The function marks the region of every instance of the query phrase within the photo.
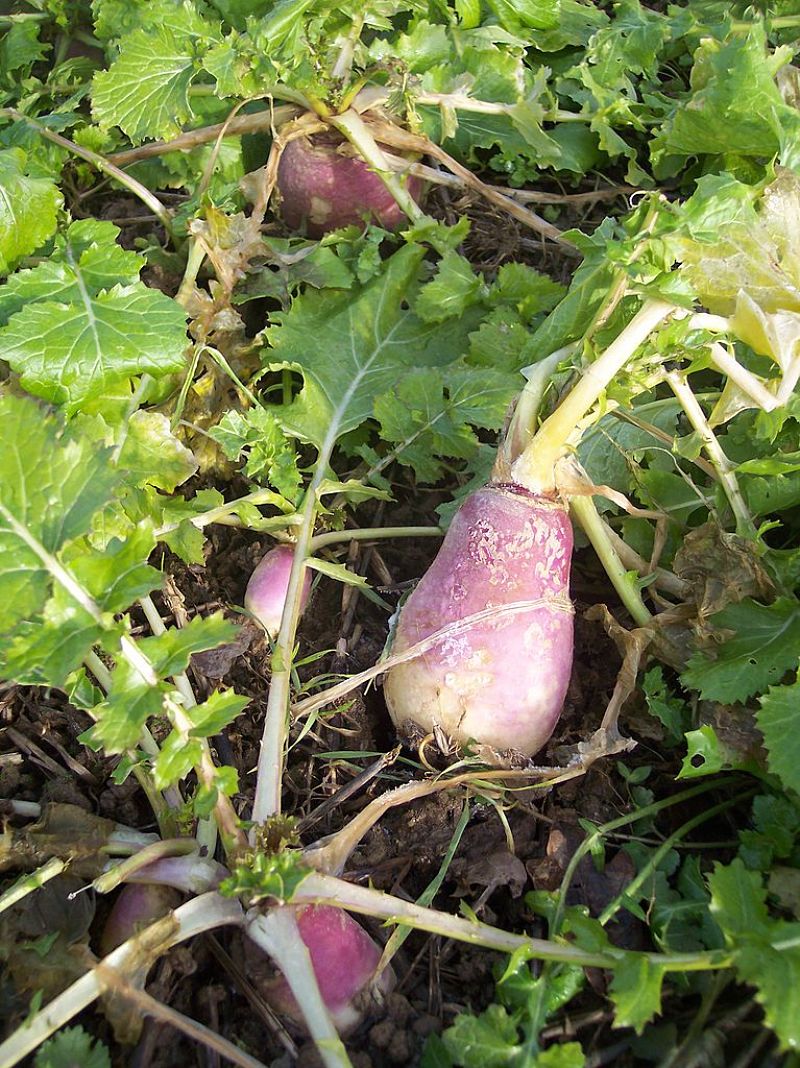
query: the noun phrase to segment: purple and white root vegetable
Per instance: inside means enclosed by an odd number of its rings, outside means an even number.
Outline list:
[[[294,552],[294,546],[282,543],[269,551],[262,559],[253,572],[247,585],[244,602],[247,609],[262,624],[270,638],[274,639],[279,631],[287,593]],[[312,581],[311,571],[307,568],[304,574],[301,607],[302,612],[308,600]]]
[[[364,221],[374,222],[387,229],[395,229],[407,221],[406,216],[380,178],[354,151],[348,143],[329,134],[312,139],[301,137],[288,143],[281,154],[277,175],[277,189],[280,195],[280,215],[289,229],[305,232],[310,237],[318,238],[331,231],[347,225],[363,225]],[[411,175],[407,182],[408,193],[416,200],[421,196],[423,182]]]
[[[181,894],[171,887],[155,884],[124,885],[115,901],[107,919],[100,939],[99,948],[102,955],[106,956],[138,932],[179,906],[182,900]]]
[[[376,997],[389,993],[395,984],[395,975],[390,967],[385,968],[374,986],[373,980],[382,952],[380,946],[373,941],[361,925],[342,909],[327,905],[314,905],[296,909],[296,919],[301,938],[308,951],[322,998],[339,1033],[346,1034],[358,1026]],[[286,980],[280,974],[262,987],[266,999],[275,1010],[299,1023],[303,1023],[303,1017]]]
[[[471,739],[501,751],[510,749],[531,756],[541,749],[552,734],[560,714],[570,678],[573,655],[573,609],[568,592],[573,541],[572,527],[565,507],[558,500],[534,494],[520,485],[491,483],[469,496],[456,514],[434,562],[400,610],[391,654],[401,653],[436,633],[438,639],[423,654],[389,669],[384,686],[388,709],[397,728],[412,722],[426,730],[440,729],[460,746]]]

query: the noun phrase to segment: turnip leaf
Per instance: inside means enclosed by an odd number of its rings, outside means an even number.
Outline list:
[[[107,389],[138,374],[149,373],[157,377],[181,370],[186,346],[185,313],[172,299],[137,282],[134,286],[117,286],[94,297],[85,292],[74,304],[46,301],[28,304],[0,330],[0,347],[6,360],[20,375],[22,383],[29,392],[75,411],[89,400],[102,396]]]
[[[51,180],[40,178],[30,178],[25,173],[25,153],[20,149],[15,148],[0,151],[0,276],[7,274],[21,258],[33,252],[43,244],[55,231],[57,213],[62,203],[62,195]]]
[[[85,440],[74,440],[52,415],[46,413],[31,399],[7,396],[0,398],[0,452],[2,468],[0,480],[0,634],[9,630],[22,620],[34,618],[41,610],[51,584],[45,557],[57,553],[67,542],[88,532],[94,513],[108,501],[119,476],[109,465],[109,452]]]
[[[422,481],[435,482],[444,471],[440,456],[467,459],[477,454],[480,442],[473,427],[498,430],[501,426],[511,400],[519,388],[519,376],[486,369],[477,369],[460,362],[456,367],[447,369],[429,368],[413,371],[400,380],[395,389],[377,398],[375,402],[375,416],[380,421],[382,439],[397,444],[396,455],[399,462],[411,467]]]
[[[180,26],[162,24],[136,30],[123,38],[119,57],[107,71],[102,71],[95,76],[92,97],[93,114],[102,127],[119,126],[135,144],[149,137],[169,137],[180,132],[181,125],[189,121],[193,115],[188,93],[190,85],[199,71],[195,55],[203,43],[215,36],[212,27],[204,23],[189,7],[181,7],[181,14],[187,13]]]
[[[326,440],[334,441],[372,416],[375,397],[393,388],[406,367],[447,364],[459,355],[471,324],[460,319],[432,324],[424,323],[403,305],[414,294],[424,249],[409,244],[393,255],[380,274],[356,292],[327,291],[298,297],[288,313],[278,313],[266,336],[270,346],[262,357],[270,368],[289,367],[303,371],[306,385],[292,404],[275,412],[283,427],[292,435],[321,447]]]
[[[800,794],[800,683],[796,681],[790,685],[773,686],[760,699],[760,709],[756,718],[768,752],[768,762],[770,770],[779,777],[785,788]]]
[[[727,703],[745,700],[755,693],[764,692],[769,685],[780,681],[782,675],[797,664],[797,650],[800,645],[800,603],[791,598],[780,598],[770,605],[763,605],[748,598],[715,614],[710,620],[721,631],[732,631],[734,635],[721,643],[711,656],[708,652],[695,652],[682,676],[684,684],[698,690],[704,698]]]
[[[660,1010],[661,1002],[661,988],[665,970],[644,956],[629,955],[624,957],[614,970],[610,990],[610,997],[615,1006],[615,1027],[631,1027],[640,1035],[644,1027]]]

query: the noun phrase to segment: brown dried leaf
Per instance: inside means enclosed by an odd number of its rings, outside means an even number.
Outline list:
[[[686,534],[682,546],[675,555],[674,571],[690,585],[698,610],[699,619],[702,625],[707,618],[731,603],[736,603],[747,597],[768,601],[774,594],[774,586],[756,554],[753,543],[737,535],[725,532],[712,520]]]

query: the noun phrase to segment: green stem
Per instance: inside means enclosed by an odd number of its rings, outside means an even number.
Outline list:
[[[605,835],[619,828],[649,817],[656,815],[665,809],[684,802],[709,791],[717,786],[717,782],[711,781],[702,783],[672,796],[638,809],[632,813],[621,816],[599,827],[582,841],[570,859],[562,878],[557,905],[550,926],[550,936],[555,937],[559,934],[565,910],[567,892],[571,884],[578,865],[596,844],[600,843]]]
[[[554,473],[556,462],[566,451],[566,444],[574,433],[577,426],[655,327],[678,309],[665,301],[649,299],[602,355],[584,369],[579,380],[556,409],[542,425],[530,444],[512,466],[512,478],[536,494],[553,494],[556,490]]]
[[[382,150],[359,114],[353,108],[341,114],[329,117],[328,122],[343,135],[357,150],[378,176],[412,223],[416,223],[425,218],[425,214],[410,194],[404,182],[392,169]]]
[[[681,405],[690,423],[702,441],[703,447],[711,463],[716,470],[719,481],[731,507],[735,520],[737,534],[757,542],[757,531],[738,484],[734,465],[729,461],[712,430],[700,405],[689,386],[685,376],[673,371],[666,374],[667,381]]]
[[[603,567],[631,617],[638,626],[645,626],[652,622],[652,615],[642,599],[640,589],[624,567],[608,535],[607,529],[591,496],[575,496],[570,498],[570,510],[589,539]]]
[[[189,517],[188,521],[199,529],[225,519],[235,512],[241,505],[246,504],[255,506],[266,505],[272,505],[281,509],[288,520],[293,518],[297,519],[294,512],[286,512],[287,502],[281,495],[272,490],[260,489],[242,497],[226,503],[202,513]],[[156,530],[155,535],[159,539],[179,528],[184,520],[167,524]],[[293,523],[287,522],[287,526]]]
[[[657,869],[661,861],[669,852],[675,844],[697,827],[720,813],[753,796],[757,791],[753,789],[742,794],[726,800],[709,809],[703,811],[685,823],[663,841],[650,857],[644,866],[618,896],[608,904],[599,917],[599,922],[604,925],[612,919],[626,898],[632,899],[637,891]]]
[[[7,890],[0,897],[0,913],[12,906],[32,892],[43,886],[51,879],[62,873],[68,866],[67,862],[57,857],[53,857],[35,871],[21,877]]]
[[[314,553],[325,546],[338,543],[354,541],[376,541],[382,539],[421,537],[444,537],[444,531],[439,527],[423,526],[415,527],[404,527],[365,528],[326,532],[313,537],[309,546],[310,553]]]
[[[174,239],[171,215],[161,202],[143,185],[97,153],[73,142],[48,128],[36,120],[12,108],[0,109],[0,115],[5,114],[17,121],[28,124],[46,139],[95,166],[100,171],[120,184],[144,203],[161,222],[168,235]]]

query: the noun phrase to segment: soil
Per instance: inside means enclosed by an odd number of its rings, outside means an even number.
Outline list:
[[[528,891],[556,889],[584,832],[579,821],[606,822],[630,807],[622,778],[601,760],[584,777],[549,791],[521,789],[500,809],[491,801],[473,800],[470,821],[434,905],[455,912],[462,902],[484,919],[506,929],[543,934],[542,924],[525,901]],[[220,683],[250,697],[249,709],[215,742],[219,758],[238,769],[242,789],[234,804],[244,817],[248,812],[269,682],[267,648],[260,632],[238,612],[249,573],[269,542],[227,526],[210,529],[206,567],[188,567],[166,552],[155,561],[166,573],[165,594],[155,599],[167,625],[220,608],[241,627],[234,645],[194,658],[190,675],[200,697]],[[92,752],[78,740],[90,722],[57,692],[13,687],[0,693],[0,798],[70,805],[144,831],[154,830],[150,810],[132,777],[118,785],[111,780],[116,761]],[[394,961],[397,983],[395,990],[347,1042],[355,1068],[417,1064],[428,1034],[442,1031],[462,1010],[480,1011],[494,1000],[494,981],[504,960],[496,954],[414,931]],[[317,1053],[296,1030],[272,1017],[247,966],[239,936],[224,929],[168,952],[151,974],[146,988],[154,997],[227,1037],[269,1065],[318,1065]],[[375,757],[397,745],[379,688],[369,688],[343,711],[327,712],[291,751],[285,779],[284,810],[300,819],[305,845],[335,830],[379,792],[414,777],[417,754],[410,751],[340,805],[325,805]],[[437,873],[462,810],[462,800],[443,792],[393,810],[368,833],[348,865],[347,877],[414,900]],[[598,725],[615,683],[621,660],[601,624],[584,619],[583,610],[602,600],[625,621],[590,555],[578,554],[574,573],[577,637],[575,667],[564,712],[553,741],[538,762],[556,764],[559,749],[585,740]],[[347,590],[325,581],[316,587],[299,632],[301,656],[332,649],[300,673],[306,678],[325,672],[355,672],[376,662],[388,633],[386,612]],[[217,1053],[152,1019],[128,1029],[126,1045],[111,1029],[132,1023],[107,1010],[86,1012],[76,1020],[110,1045],[113,1065],[137,1068],[209,1067],[221,1063]],[[563,259],[542,260],[541,247],[511,221],[472,205],[475,220],[468,254],[485,271],[507,260],[528,260],[558,276],[570,269]],[[348,562],[365,570],[389,602],[396,601],[406,584],[421,575],[436,549],[429,538],[418,542],[388,543],[369,557],[354,543]],[[38,894],[50,910],[48,931],[63,926],[71,945],[73,973],[93,950],[110,904],[101,896],[83,895],[83,922],[75,930],[64,917],[64,894],[76,888],[71,878],[54,880]],[[598,914],[633,874],[626,853],[608,854],[603,871],[587,858],[577,868],[568,899]],[[551,1037],[580,1037],[588,1051],[613,1047],[615,1038],[603,1000],[591,988],[549,1031]],[[9,1032],[24,1019],[32,993],[49,978],[42,973],[10,968],[0,980],[0,1018]],[[433,508],[452,488],[445,486],[385,509],[381,522],[391,525],[435,522]],[[629,915],[609,931],[620,946],[647,947],[647,928]],[[647,742],[625,758],[629,767],[653,763],[666,784],[676,770]],[[118,217],[133,209],[117,199],[108,211]],[[378,941],[388,935],[378,924],[366,924]],[[11,925],[4,936],[20,937],[24,927]],[[591,977],[598,994],[604,993],[601,975]],[[49,973],[55,968],[52,948],[45,956]],[[9,868],[2,877],[8,885],[19,873]],[[444,216],[463,204],[442,206]],[[36,957],[27,951],[25,967]]]

